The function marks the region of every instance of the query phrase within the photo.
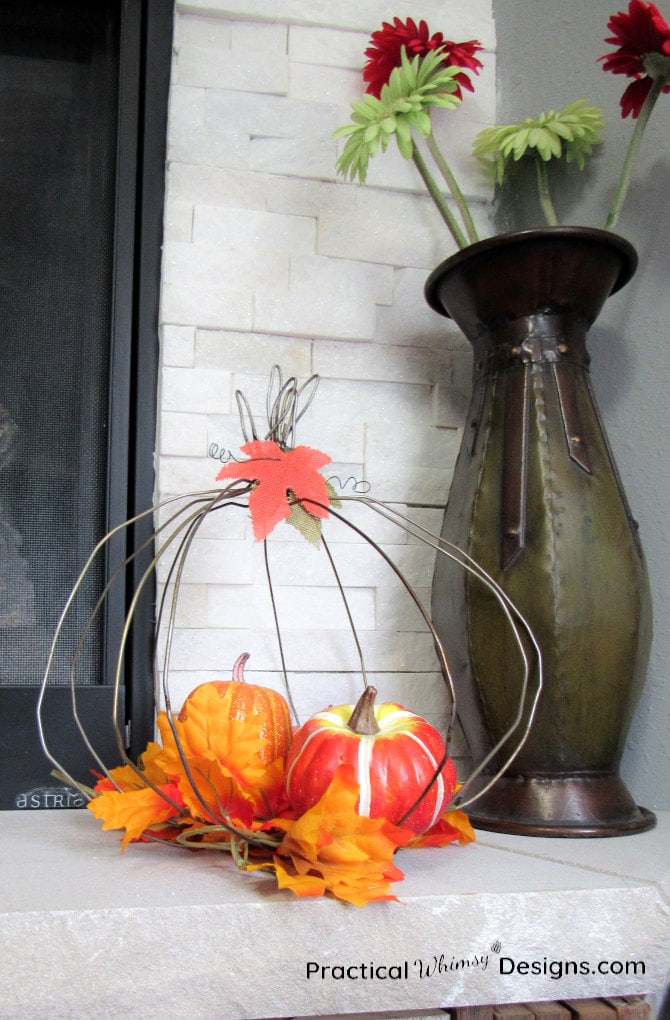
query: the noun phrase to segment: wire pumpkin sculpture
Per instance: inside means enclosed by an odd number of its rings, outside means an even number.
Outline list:
[[[149,537],[116,567],[99,596],[71,655],[70,682],[72,713],[82,741],[103,776],[120,790],[109,765],[102,760],[80,719],[77,704],[77,666],[87,637],[111,590],[133,560],[151,550],[151,558],[130,600],[116,656],[112,725],[121,762],[135,773],[138,780],[169,801],[168,797],[126,753],[124,734],[118,715],[126,647],[140,599],[159,565],[167,564],[158,601],[154,636],[155,710],[161,702],[194,796],[212,813],[181,744],[170,689],[169,676],[180,590],[194,541],[205,521],[231,507],[246,507],[256,482],[233,477],[225,486],[168,498],[109,531],[92,550],[65,604],[53,637],[37,702],[37,727],[42,748],[60,780],[76,788],[88,802],[96,796],[95,791],[66,771],[48,745],[44,725],[44,697],[68,615],[92,566],[119,534],[146,518],[164,517]],[[348,518],[346,510],[349,503],[363,508],[371,517],[390,522],[440,555],[447,557],[491,591],[508,623],[523,663],[517,711],[507,731],[473,770],[445,808],[463,810],[491,788],[519,753],[531,728],[543,681],[540,649],[525,619],[495,580],[468,555],[392,507],[366,494],[342,495],[327,484],[330,503],[286,493],[292,515],[298,512],[297,528],[306,514],[320,527],[320,519],[311,515],[331,516],[370,546],[385,562],[420,613],[433,640],[438,664],[448,690],[450,706],[443,757],[429,783],[399,824],[405,820],[428,793],[447,760],[458,707],[447,653],[428,613],[410,582],[385,550],[360,526]],[[297,426],[316,396],[320,377],[313,375],[300,386],[294,376],[284,381],[277,365],[271,373],[266,402],[268,429],[263,439],[274,441],[283,452],[294,450]],[[193,848],[221,849],[231,852],[237,864],[245,867],[250,849],[267,851],[277,847],[279,839],[271,834],[243,829],[233,823],[222,804],[214,822],[166,841],[159,833],[146,832],[145,838]],[[265,569],[286,699],[296,727],[301,722],[293,700],[267,541],[263,538]],[[369,686],[364,654],[347,596],[328,539],[320,531],[318,538],[327,558],[344,609],[358,660],[363,687]],[[249,403],[242,392],[235,393],[245,442],[259,441],[259,434]],[[505,759],[494,775],[486,774],[483,787],[480,778],[499,755]],[[232,473],[245,462],[229,463],[224,471]]]

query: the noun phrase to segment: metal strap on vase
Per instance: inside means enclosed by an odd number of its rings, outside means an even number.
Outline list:
[[[555,382],[568,455],[579,468],[591,474],[591,463],[585,441],[578,404],[574,367],[587,368],[589,359],[585,349],[585,329],[572,329],[568,338],[563,319],[556,316],[539,315],[507,324],[496,332],[496,344],[490,351],[484,367],[485,374],[503,372],[507,374],[505,397],[504,442],[501,503],[501,566],[504,571],[511,565],[525,545],[528,459],[528,441],[531,375],[533,366],[547,365]]]

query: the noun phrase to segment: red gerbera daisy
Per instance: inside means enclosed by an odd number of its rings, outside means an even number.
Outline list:
[[[442,32],[430,35],[427,23],[423,20],[417,25],[411,17],[404,21],[396,17],[393,23],[384,22],[381,29],[372,34],[369,48],[364,52],[368,60],[364,68],[363,77],[367,85],[366,91],[379,98],[383,86],[387,84],[392,70],[401,65],[401,54],[404,46],[410,59],[417,55],[423,55],[432,50],[438,50],[444,53],[445,66],[457,66],[478,73],[483,64],[474,55],[483,48],[476,39],[457,44],[444,38]],[[460,86],[474,92],[473,86],[467,74],[461,72],[453,78],[459,87],[457,94],[460,99]]]
[[[624,92],[621,101],[622,117],[632,114],[636,119],[651,89],[655,75],[650,74],[648,59],[652,54],[670,58],[670,28],[654,4],[643,0],[630,0],[628,11],[620,12],[612,17],[608,23],[609,30],[614,33],[604,41],[619,47],[614,52],[601,57],[604,70],[617,74],[624,74],[633,79]],[[663,87],[663,92],[670,92],[670,83]]]

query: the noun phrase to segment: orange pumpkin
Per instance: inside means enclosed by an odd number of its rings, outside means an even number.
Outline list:
[[[338,765],[348,763],[354,766],[360,789],[357,811],[361,815],[401,824],[418,834],[425,832],[437,822],[453,794],[456,784],[456,771],[452,759],[446,756],[445,744],[439,732],[424,719],[394,703],[374,704],[376,690],[368,686],[355,707],[350,705],[332,707],[312,717],[297,731],[289,751],[286,774],[287,796],[298,815],[313,807],[325,792]]]
[[[249,653],[242,653],[233,666],[231,681],[214,680],[198,685],[187,697],[178,716],[180,723],[188,719],[189,709],[195,710],[204,708],[205,699],[210,697],[213,690],[222,698],[227,695],[230,700],[229,717],[249,724],[263,740],[258,756],[263,764],[268,765],[280,758],[285,758],[291,741],[292,731],[289,707],[283,696],[275,690],[259,685],[247,683],[244,678],[244,666],[249,657]]]

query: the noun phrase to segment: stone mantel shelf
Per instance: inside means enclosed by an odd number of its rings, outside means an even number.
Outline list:
[[[376,903],[360,909],[328,899],[302,900],[276,889],[271,876],[239,874],[226,854],[187,852],[159,846],[134,845],[121,855],[117,833],[103,833],[87,811],[15,811],[0,815],[2,982],[0,986],[0,1018],[44,1017],[54,1020],[98,1017],[209,1020],[431,1010],[435,1007],[659,992],[668,981],[670,962],[670,813],[660,814],[657,828],[644,834],[610,839],[564,840],[478,833],[478,842],[466,847],[402,851],[397,860],[407,877],[395,887],[401,902]],[[593,971],[605,960],[611,972],[553,976],[562,961],[574,961]]]

